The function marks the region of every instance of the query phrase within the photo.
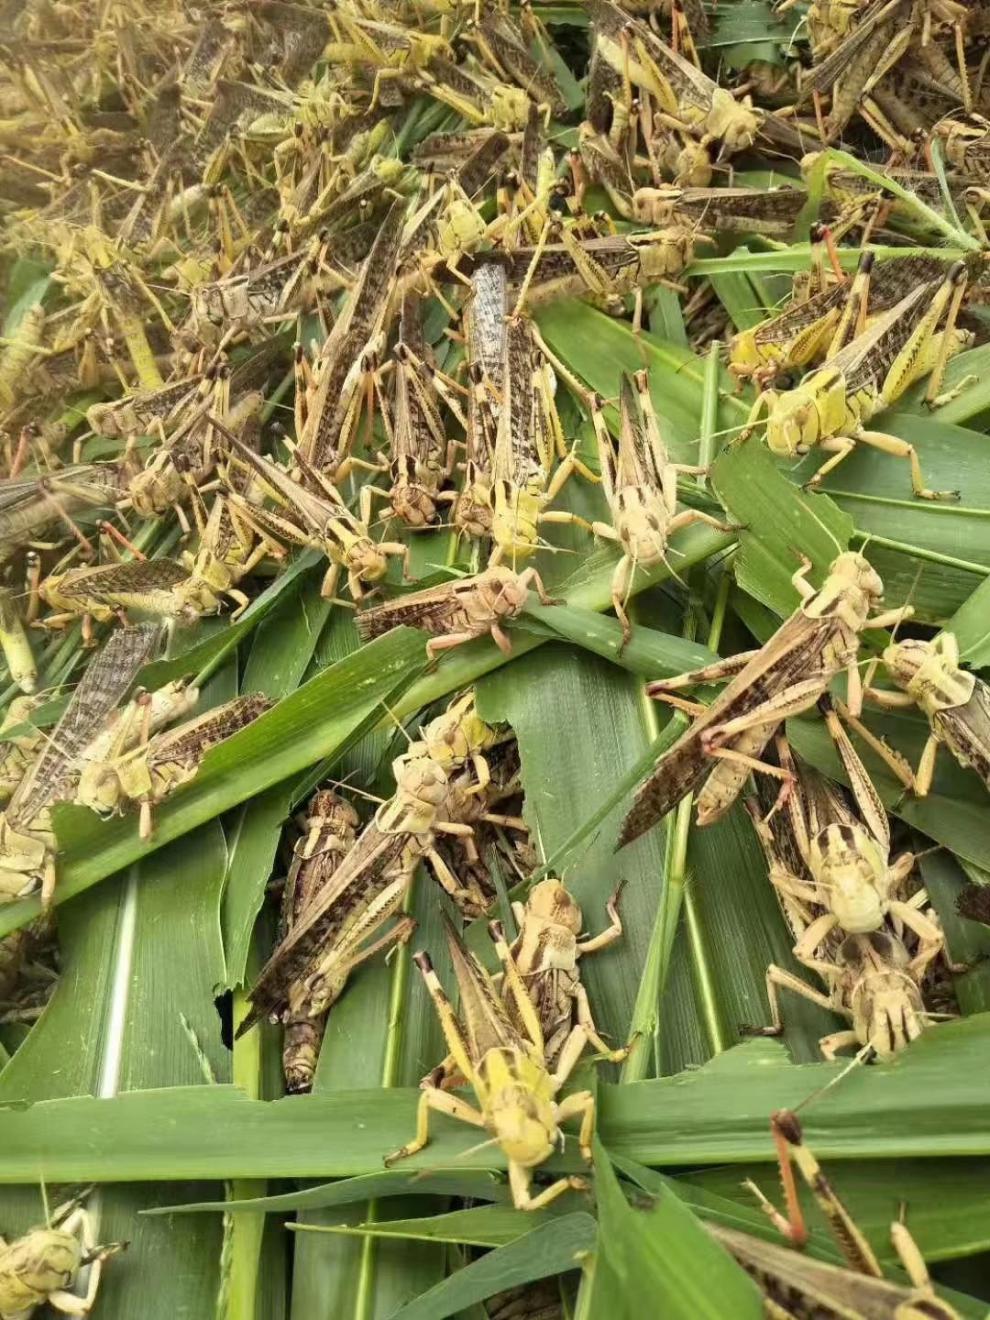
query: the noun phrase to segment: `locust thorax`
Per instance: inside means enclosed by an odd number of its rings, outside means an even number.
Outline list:
[[[683,196],[683,189],[670,185],[665,185],[660,187],[644,187],[636,189],[631,200],[633,218],[640,223],[658,226],[669,225],[673,220],[677,204]]]
[[[939,711],[963,705],[972,697],[976,683],[976,676],[958,668],[958,648],[954,638],[944,634],[930,641],[911,639],[889,645],[883,653],[883,662],[894,681],[908,693],[925,714],[932,715]]]
[[[679,276],[693,256],[694,249],[692,232],[684,227],[670,226],[651,237],[650,242],[637,247],[640,264],[640,280],[646,284],[660,279]]]
[[[429,490],[422,484],[403,482],[394,486],[390,495],[390,503],[394,516],[413,529],[421,529],[431,525],[437,520],[437,509]]]
[[[502,84],[493,88],[489,110],[493,127],[511,132],[525,129],[528,120],[531,102],[527,93],[521,89]]]
[[[667,543],[667,525],[669,516],[666,505],[658,493],[653,499],[644,491],[632,491],[626,490],[622,504],[615,512],[614,525],[622,546],[634,564],[646,567],[651,567],[664,561]]]
[[[6,1247],[0,1256],[0,1315],[16,1317],[29,1314],[34,1308],[43,1304],[52,1293],[65,1289],[71,1284],[82,1260],[82,1244],[75,1235],[60,1229],[36,1228]]]
[[[811,868],[831,910],[842,929],[851,934],[873,931],[882,925],[887,894],[887,860],[869,833],[862,827],[830,823],[811,840],[810,853]]]
[[[525,1168],[534,1167],[544,1162],[553,1152],[558,1131],[552,1099],[546,1093],[546,1073],[542,1072],[543,1087],[539,1089],[526,1084],[524,1079],[516,1080],[512,1074],[512,1065],[507,1069],[503,1050],[491,1050],[481,1061],[480,1070],[487,1080],[503,1082],[492,1087],[489,1109],[490,1129],[508,1159]],[[528,1073],[537,1069],[523,1068]],[[512,1060],[517,1066],[521,1060]]]
[[[541,501],[537,494],[514,487],[510,483],[500,481],[495,484],[491,535],[494,542],[504,553],[516,559],[528,557],[538,549],[538,523]]]
[[[375,582],[384,578],[388,570],[388,557],[370,537],[356,537],[347,552],[347,568],[366,582]]]

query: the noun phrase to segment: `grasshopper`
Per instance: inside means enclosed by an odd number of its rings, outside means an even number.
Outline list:
[[[40,586],[39,595],[56,613],[45,618],[42,625],[47,628],[65,627],[78,616],[82,616],[84,640],[90,643],[92,621],[108,622],[131,609],[161,617],[194,621],[203,615],[220,612],[220,600],[207,583],[191,575],[181,564],[169,559],[142,559],[97,566],[69,569],[62,573],[50,575]]]
[[[316,792],[306,810],[303,832],[294,845],[293,857],[283,893],[280,929],[280,940],[289,933],[309,903],[332,881],[335,871],[356,841],[359,818],[351,805],[331,790],[325,789]],[[310,1091],[315,1072],[326,1019],[300,1013],[289,1016],[284,1025],[283,1046],[283,1067],[287,1090],[294,1093]]]
[[[574,470],[593,481],[597,479],[566,445],[554,403],[555,381],[541,342],[525,318],[511,318],[506,328],[506,356],[503,372],[503,393],[492,464],[492,539],[494,544],[489,566],[497,565],[508,555],[515,562],[534,553],[539,546],[539,523],[568,523],[588,526],[577,514],[547,510]],[[555,455],[562,459],[551,479],[550,471]]]
[[[673,283],[693,258],[695,234],[689,227],[680,224],[643,233],[579,240],[565,229],[559,230],[560,242],[516,249],[506,256],[507,278],[518,290],[516,312],[528,311],[564,298],[585,298],[611,309],[620,304],[621,297],[655,284],[681,288]]]
[[[400,322],[400,340],[395,349],[395,384],[391,416],[383,409],[390,445],[390,473],[392,484],[387,496],[392,514],[413,531],[430,527],[438,518],[437,503],[453,501],[454,496],[442,493],[442,487],[454,469],[454,446],[448,442],[436,395],[437,371],[426,363],[427,349],[423,333],[421,300],[417,294],[407,293],[403,300]]]
[[[784,458],[804,454],[816,447],[831,455],[807,483],[815,487],[862,443],[909,462],[914,495],[926,499],[956,498],[957,493],[926,488],[914,445],[885,433],[866,429],[864,423],[900,398],[910,385],[931,372],[927,398],[932,407],[946,401],[939,392],[948,358],[972,341],[971,333],[956,328],[956,316],[966,288],[966,264],[957,261],[939,284],[916,287],[823,365],[790,391],[765,390],[754,404],[740,440],[746,437],[763,411],[767,412],[766,437],[771,452]]]
[[[720,159],[752,146],[760,125],[760,116],[747,101],[737,101],[730,92],[714,83],[695,66],[674,51],[643,23],[632,18],[609,0],[589,0],[589,8],[598,51],[622,77],[627,78],[654,97],[660,106],[663,122],[671,128],[699,138],[702,146],[718,143]]]
[[[8,1244],[0,1238],[0,1320],[27,1320],[38,1308],[47,1306],[65,1315],[82,1316],[90,1314],[96,1299],[104,1260],[126,1248],[126,1242],[97,1245],[92,1235],[92,1220],[77,1199],[55,1208],[48,1224],[36,1227]],[[72,1287],[83,1270],[89,1272],[85,1295],[75,1292]]]
[[[948,265],[935,258],[908,256],[874,264],[872,252],[865,253],[851,287],[844,282],[837,284],[818,276],[819,287],[803,298],[797,298],[779,314],[734,336],[729,345],[729,371],[739,380],[752,376],[765,387],[780,372],[809,366],[815,359],[834,357],[854,335],[918,287],[944,278]]]
[[[676,465],[670,461],[650,394],[647,373],[643,370],[631,377],[623,372],[620,387],[620,430],[617,450],[603,422],[604,401],[596,397],[591,411],[598,442],[603,489],[612,519],[611,524],[597,522],[592,526],[595,534],[618,542],[623,552],[612,579],[612,605],[622,625],[624,646],[632,633],[626,606],[637,568],[648,569],[665,562],[669,535],[700,521],[719,530],[731,529],[701,510],[689,509],[677,515],[677,474],[697,474],[705,469],[687,465]]]
[[[540,1210],[569,1189],[583,1189],[588,1185],[582,1177],[562,1177],[535,1195],[532,1191],[533,1170],[547,1160],[562,1137],[561,1124],[571,1117],[582,1117],[579,1145],[583,1157],[590,1161],[596,1102],[590,1091],[578,1092],[559,1102],[557,1096],[568,1076],[562,1068],[553,1074],[546,1059],[540,1021],[498,922],[489,922],[489,932],[503,970],[503,991],[501,997],[490,976],[464,945],[448,921],[445,931],[460,995],[460,1018],[455,1014],[425,951],[414,956],[438,1015],[455,1067],[474,1089],[479,1108],[431,1084],[421,1089],[415,1138],[385,1158],[386,1165],[420,1151],[429,1143],[429,1111],[438,1111],[488,1131],[507,1157],[513,1205],[520,1210]],[[510,995],[522,1026],[517,1028],[504,1004]]]
[[[891,1240],[908,1277],[910,1287],[885,1279],[875,1253],[804,1141],[800,1122],[792,1110],[773,1113],[771,1125],[787,1201],[788,1216],[781,1215],[752,1182],[745,1184],[756,1195],[764,1212],[791,1246],[785,1247],[709,1221],[705,1226],[756,1281],[764,1295],[767,1315],[807,1320],[813,1317],[871,1317],[875,1320],[901,1320],[924,1316],[934,1320],[959,1320],[958,1312],[936,1295],[922,1257],[903,1222],[895,1220],[890,1229]],[[809,1236],[793,1176],[792,1159],[825,1216],[834,1237],[847,1261],[847,1268],[798,1254],[792,1247],[804,1247]]]
[[[467,31],[466,36],[478,49],[483,58],[503,82],[513,82],[525,90],[536,104],[546,107],[550,114],[557,116],[565,115],[568,109],[556,80],[546,66],[542,65],[533,57],[523,35],[506,12],[493,12],[484,13],[479,22]]]
[[[35,536],[43,532],[54,523],[61,522],[87,547],[88,542],[73,520],[72,513],[84,508],[113,508],[124,493],[119,471],[115,464],[75,464],[45,475],[32,475],[0,482],[0,560],[8,559]]]
[[[238,697],[169,731],[155,735],[148,743],[102,763],[93,763],[89,768],[87,806],[98,802],[101,815],[121,811],[126,801],[140,803],[140,838],[147,839],[152,835],[152,808],[195,777],[206,753],[246,727],[274,704],[260,693]]]
[[[237,1031],[241,1035],[264,1016],[283,1022],[295,1017],[315,1018],[327,1012],[343,991],[352,970],[382,949],[410,936],[415,923],[404,917],[377,939],[367,942],[385,923],[400,912],[417,866],[424,857],[429,859],[440,882],[454,897],[476,897],[462,894],[460,883],[435,851],[436,832],[470,835],[471,827],[444,818],[451,801],[450,779],[442,764],[423,754],[398,760],[396,794],[381,806],[334,873],[332,879],[308,902],[263,969],[250,993],[252,1009]],[[472,741],[474,726],[464,721],[460,727],[467,741],[465,760],[479,750]],[[482,740],[487,746],[487,725]]]
[[[472,577],[453,581],[407,595],[359,613],[356,621],[361,640],[369,640],[400,626],[416,627],[430,634],[426,652],[432,657],[489,633],[504,655],[511,654],[511,641],[502,628],[503,621],[516,617],[526,605],[531,584],[535,587],[542,604],[552,604],[534,567],[519,573],[497,564]]]
[[[708,776],[699,800],[699,819],[707,823],[725,813],[739,791],[749,769],[765,770],[765,764],[757,759],[783,720],[811,708],[826,692],[833,677],[844,670],[848,678],[848,707],[857,718],[862,708],[862,683],[857,661],[861,633],[867,628],[892,626],[913,613],[909,606],[872,614],[883,599],[883,582],[861,553],[843,551],[832,564],[821,588],[815,589],[805,580],[811,566],[806,560],[791,578],[802,601],[764,646],[679,677],[650,684],[647,693],[662,699],[683,687],[733,676],[729,684],[708,707],[687,707],[697,718],[663,757],[639,789],[622,826],[618,846],[624,846],[646,831]],[[768,774],[786,780],[777,767],[769,767]],[[718,763],[708,775],[712,755]]]
[[[37,667],[24,625],[11,592],[6,588],[0,587],[0,640],[10,680],[25,693],[29,694],[35,691],[38,675]]]
[[[785,809],[801,867],[778,855],[766,819],[755,821],[770,862],[770,878],[780,896],[794,899],[807,912],[819,912],[805,926],[793,951],[796,958],[811,969],[827,974],[833,969],[816,958],[819,948],[835,933],[864,934],[884,928],[888,918],[911,931],[918,939],[918,949],[906,970],[920,984],[928,965],[944,947],[944,938],[936,917],[926,908],[927,894],[923,888],[907,902],[896,897],[916,864],[916,855],[907,851],[891,862],[889,822],[879,798],[833,709],[825,709],[828,726],[850,778],[857,811],[851,811],[845,797],[823,777],[795,760],[784,739],[778,738],[778,761],[794,778]]]
[[[783,237],[791,234],[808,196],[802,189],[787,187],[767,190],[752,188],[682,188],[666,186],[637,188],[631,199],[632,216],[640,223],[659,227],[685,221],[697,227],[711,227],[720,233],[734,232]]]
[[[115,632],[89,664],[61,718],[16,789],[0,819],[0,891],[14,897],[34,890],[40,882],[43,905],[50,904],[55,884],[54,841],[47,810],[52,802],[71,798],[79,760],[117,706],[139,670],[152,656],[161,636],[160,625],[144,624]]]
[[[910,46],[920,11],[918,0],[872,0],[857,16],[858,20],[822,61],[818,63],[802,81],[801,88],[804,97],[830,90],[832,94],[831,110],[823,129],[826,142],[840,133],[863,100],[883,77],[902,57]]]
[[[492,483],[491,470],[499,424],[499,416],[504,390],[504,371],[507,355],[508,280],[505,264],[489,260],[478,262],[470,277],[471,295],[465,307],[463,320],[470,385],[466,428],[464,481],[453,508],[452,521],[459,533],[477,538],[490,535],[492,520]]]
[[[366,584],[381,581],[387,572],[389,558],[395,556],[402,558],[404,577],[408,571],[409,547],[397,542],[374,542],[367,527],[370,517],[370,486],[362,491],[363,516],[360,520],[349,510],[336,488],[295,449],[294,456],[310,486],[320,494],[298,483],[220,424],[216,423],[238,456],[261,477],[264,484],[291,513],[292,517],[260,509],[235,490],[230,491],[230,500],[243,522],[264,537],[269,533],[321,550],[331,560],[321,590],[324,597],[333,598],[341,571],[345,571],[352,599],[356,604],[364,598]]]
[[[617,909],[618,892],[605,905],[611,924],[597,937],[580,940],[583,919],[580,907],[560,880],[550,877],[535,884],[524,903],[512,903],[519,932],[509,951],[538,1016],[544,1044],[544,1055],[548,1068],[568,1076],[589,1043],[598,1051],[598,1057],[617,1063],[627,1058],[629,1047],[612,1049],[602,1038],[594,1023],[586,990],[582,984],[578,965],[580,958],[610,946],[624,933]],[[523,1034],[526,1025],[517,1010],[510,986],[502,981],[503,1002],[512,1024]],[[433,1084],[448,1087],[456,1075],[454,1058],[449,1057],[433,1076]]]
[[[368,374],[368,358],[381,350],[387,329],[395,273],[403,237],[405,201],[396,200],[385,217],[372,248],[336,322],[319,353],[314,367],[315,383],[304,400],[305,417],[297,416],[297,433],[301,457],[332,482],[344,479],[356,464],[350,457],[362,400],[358,389]],[[297,407],[302,401],[297,389]]]
[[[931,787],[939,744],[944,744],[961,765],[972,768],[990,788],[990,690],[984,681],[960,667],[958,642],[952,633],[944,632],[930,640],[909,639],[892,643],[882,654],[884,667],[902,692],[867,687],[866,692],[870,700],[885,708],[899,709],[917,706],[928,719],[931,731],[913,779],[913,792],[920,797],[926,795]]]

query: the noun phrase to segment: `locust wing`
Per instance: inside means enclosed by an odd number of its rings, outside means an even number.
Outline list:
[[[963,704],[934,712],[931,721],[933,730],[949,748],[961,763],[971,768],[990,789],[990,686],[977,678],[974,690],[968,701]]]
[[[525,1048],[525,1041],[512,1025],[505,1006],[497,993],[488,973],[466,947],[450,922],[445,917],[444,927],[460,998],[459,1017],[465,1036],[471,1061],[476,1064],[490,1050]]]
[[[39,756],[12,797],[7,818],[28,824],[51,802],[64,795],[63,790],[81,754],[123,698],[140,669],[152,658],[160,642],[163,631],[160,624],[147,623],[117,630],[93,658]]]
[[[417,628],[436,636],[451,630],[462,611],[461,599],[474,590],[475,579],[471,578],[411,593],[358,613],[355,622],[361,641],[368,641],[401,626]]]

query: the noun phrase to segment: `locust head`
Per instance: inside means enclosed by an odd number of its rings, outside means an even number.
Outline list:
[[[187,488],[180,474],[168,454],[162,454],[144,469],[133,476],[128,485],[128,490],[135,512],[143,517],[149,518],[162,515],[179,503]]]
[[[908,972],[909,956],[901,941],[882,931],[875,931],[867,935],[852,935],[844,941],[838,953],[838,961],[846,968],[851,980],[851,989],[848,1000],[855,1030],[859,1039],[873,1048],[880,1059],[889,1058],[921,1035],[925,1025],[924,1009],[919,988]]]
[[[76,802],[103,816],[111,815],[119,806],[123,792],[118,774],[111,765],[94,762],[85,766],[81,774],[76,791]]]
[[[717,88],[713,94],[711,108],[706,119],[706,128],[709,135],[722,141],[718,159],[725,159],[753,146],[760,124],[760,118],[748,97],[739,102],[725,88]]]
[[[510,132],[524,129],[528,120],[531,103],[530,98],[523,89],[501,84],[493,88],[489,110],[493,126]]]
[[[388,557],[370,537],[357,537],[348,552],[348,569],[366,582],[376,582],[385,577],[388,569]]]
[[[767,444],[771,452],[779,457],[791,458],[805,454],[815,446],[821,437],[821,423],[818,409],[814,395],[801,386],[785,393],[768,392],[769,411],[766,433]]]
[[[534,886],[527,899],[526,906],[527,912],[551,924],[565,927],[575,935],[580,933],[583,922],[583,915],[580,907],[560,880],[553,878],[547,878]]]
[[[485,608],[496,618],[513,617],[519,613],[525,605],[529,594],[528,587],[518,574],[503,566],[497,566],[489,570],[478,580],[478,590]]]
[[[65,1290],[70,1286],[82,1262],[82,1244],[77,1236],[62,1229],[34,1228],[5,1249],[3,1274],[0,1278],[0,1315],[28,1315],[36,1307],[44,1304],[52,1294]]]
[[[632,210],[634,219],[643,224],[656,225],[666,225],[671,223],[674,217],[677,204],[683,198],[683,189],[668,185],[653,188],[645,187],[637,189],[632,196]]]
[[[418,530],[432,525],[437,519],[437,509],[429,491],[423,485],[404,483],[394,489],[391,498],[391,505],[394,516],[411,528]]]
[[[49,864],[49,850],[43,837],[39,834],[16,831],[10,824],[5,814],[0,813],[0,898],[15,898],[30,893],[36,888],[38,878],[44,874]]]
[[[927,715],[966,704],[972,696],[977,682],[976,676],[959,667],[959,650],[954,634],[943,633],[931,640],[909,639],[889,645],[882,656],[885,667],[897,685],[904,689]]]
[[[640,263],[640,277],[647,283],[678,276],[691,260],[694,253],[693,233],[685,227],[672,226],[661,230],[651,236],[650,241],[637,247]]]

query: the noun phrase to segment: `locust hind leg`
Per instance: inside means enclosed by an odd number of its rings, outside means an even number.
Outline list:
[[[416,1135],[413,1140],[385,1156],[384,1161],[386,1167],[425,1148],[429,1141],[429,1112],[433,1110],[477,1127],[485,1127],[485,1120],[481,1113],[459,1098],[437,1088],[431,1086],[423,1089],[418,1102]]]
[[[899,438],[885,433],[858,428],[853,439],[895,457],[909,461],[913,493],[919,498],[934,501],[957,500],[961,497],[959,490],[934,490],[925,486],[919,460],[914,446]]]

